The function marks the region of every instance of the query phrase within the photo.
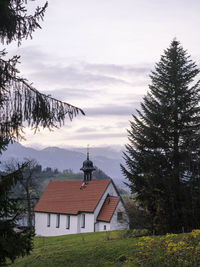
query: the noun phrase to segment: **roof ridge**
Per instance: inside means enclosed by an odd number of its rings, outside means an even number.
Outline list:
[[[52,180],[48,183],[55,182],[57,183],[58,182],[83,182],[83,180],[63,180],[65,181],[61,180]],[[105,181],[111,181],[111,179],[100,179],[98,180],[99,179],[95,180],[88,181],[88,183],[98,182],[102,181],[100,182]]]

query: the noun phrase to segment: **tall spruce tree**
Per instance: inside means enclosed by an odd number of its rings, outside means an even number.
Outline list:
[[[131,122],[131,127],[128,132],[129,144],[126,145],[126,151],[124,154],[125,166],[121,166],[125,176],[129,181],[129,185],[133,193],[135,193],[140,205],[150,214],[152,229],[159,233],[187,231],[200,226],[200,140],[199,136],[200,132],[200,109],[199,105],[200,99],[200,90],[199,81],[196,80],[199,70],[193,61],[177,40],[173,40],[168,48],[161,57],[160,62],[155,65],[155,70],[150,74],[151,82],[147,95],[143,99],[143,103],[141,103],[141,111],[137,110],[137,115],[133,115],[133,119]]]
[[[70,120],[79,113],[84,114],[82,110],[68,103],[62,102],[50,96],[43,94],[38,91],[26,80],[20,76],[17,67],[19,56],[15,56],[8,60],[5,58],[6,52],[3,46],[0,52],[0,156],[10,141],[18,140],[23,137],[23,126],[29,126],[35,129],[44,128],[52,129],[63,124],[66,117],[69,117]],[[21,211],[19,203],[17,199],[13,199],[11,192],[13,188],[18,182],[23,180],[23,169],[27,167],[27,164],[22,164],[17,171],[6,175],[0,174],[0,266],[4,264],[7,257],[13,261],[18,257],[28,254],[32,248],[32,240],[33,234],[32,229],[26,229],[21,232],[16,231],[16,223],[20,216]],[[35,30],[41,27],[39,23],[43,18],[47,3],[42,7],[38,7],[33,15],[28,14],[26,7],[28,0],[0,0],[0,42],[3,44],[9,44],[13,41],[17,41],[18,45],[21,45],[23,39],[30,38]]]

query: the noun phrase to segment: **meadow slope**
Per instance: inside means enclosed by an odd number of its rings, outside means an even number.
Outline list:
[[[77,267],[81,266],[85,267],[118,266],[131,266],[129,267],[139,266],[200,266],[200,230],[195,230],[190,233],[177,235],[173,234],[169,234],[162,236],[149,236],[137,237],[137,231],[131,231],[127,232],[123,231],[104,232],[81,234],[61,236],[59,237],[34,237],[34,248],[30,255],[16,260],[12,266],[19,267],[31,267],[35,266],[40,267],[46,266],[51,267],[57,266],[62,267]]]

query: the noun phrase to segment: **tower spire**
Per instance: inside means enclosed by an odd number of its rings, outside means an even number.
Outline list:
[[[87,146],[87,160],[89,160],[89,143]]]
[[[84,182],[91,181],[92,179],[92,172],[96,169],[93,167],[93,163],[89,158],[89,144],[87,147],[87,158],[83,163],[83,165],[81,169],[79,170],[82,170],[84,173]]]

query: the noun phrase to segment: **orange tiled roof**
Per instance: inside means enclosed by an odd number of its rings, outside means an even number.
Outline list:
[[[108,196],[105,201],[101,209],[97,218],[98,221],[101,221],[110,222],[112,216],[115,210],[120,199],[119,197]]]
[[[54,181],[50,182],[39,201],[35,207],[34,211],[41,212],[61,213],[68,214],[76,214],[80,211],[93,212],[95,208],[107,187],[112,180],[95,180],[87,183],[84,188],[80,189],[83,182],[81,181]]]

